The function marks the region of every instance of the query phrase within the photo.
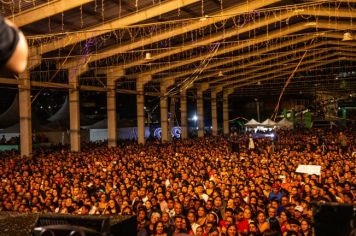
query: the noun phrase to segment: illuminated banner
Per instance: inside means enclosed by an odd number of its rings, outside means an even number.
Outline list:
[[[181,127],[177,126],[171,129],[171,136],[175,138],[180,138],[182,133]],[[161,128],[156,128],[154,131],[154,137],[160,139],[161,137]]]

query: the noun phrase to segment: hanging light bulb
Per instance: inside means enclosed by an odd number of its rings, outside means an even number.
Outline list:
[[[353,37],[351,33],[349,32],[345,32],[343,36],[342,42],[343,41],[352,41],[353,39]]]
[[[147,52],[145,55],[145,60],[151,60],[152,58],[151,53]]]
[[[199,20],[202,21],[206,21],[207,20],[209,16],[207,15],[202,16]]]

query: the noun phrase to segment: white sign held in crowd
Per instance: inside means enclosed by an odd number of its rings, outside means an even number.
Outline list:
[[[296,170],[296,172],[301,173],[305,173],[310,175],[314,174],[316,175],[320,175],[321,167],[320,165],[299,165]]]

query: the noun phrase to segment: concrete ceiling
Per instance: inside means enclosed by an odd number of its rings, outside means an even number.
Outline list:
[[[270,0],[141,0],[78,0],[74,1],[60,0],[42,0],[24,1],[15,0],[1,3],[0,12],[20,26],[28,38],[31,49],[31,78],[33,86],[43,86],[62,89],[68,87],[68,70],[81,68],[80,84],[83,90],[106,91],[106,78],[120,80],[120,88],[128,92],[135,89],[134,82],[139,78],[147,78],[146,91],[156,91],[160,82],[168,83],[174,88],[198,86],[219,91],[223,90],[240,95],[271,94],[278,94],[288,77],[295,72],[287,93],[312,93],[316,87],[327,91],[348,92],[355,91],[356,85],[356,40],[342,41],[344,35],[347,31],[356,38],[356,0],[296,0],[292,1]],[[0,83],[16,84],[16,80],[9,78],[1,78]],[[342,79],[337,79],[341,73],[347,73]],[[145,59],[147,52],[152,56],[150,60]]]

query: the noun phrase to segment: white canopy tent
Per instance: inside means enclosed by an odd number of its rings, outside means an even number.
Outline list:
[[[245,126],[249,128],[256,128],[256,127],[261,125],[261,123],[260,123],[254,119],[252,119],[246,123]]]
[[[277,125],[277,123],[269,119],[266,119],[263,123],[262,121],[262,126],[269,127],[271,128],[272,126],[272,128]]]
[[[289,119],[284,118],[278,122],[277,125],[279,129],[285,129],[290,130],[288,129],[293,129],[293,123],[288,120]]]

